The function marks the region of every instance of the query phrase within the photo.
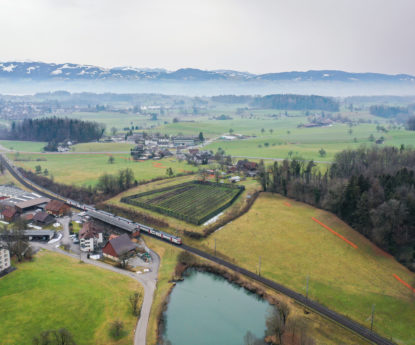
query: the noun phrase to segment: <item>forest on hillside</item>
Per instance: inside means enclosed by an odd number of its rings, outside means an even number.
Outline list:
[[[337,154],[332,165],[325,173],[321,173],[320,169],[314,169],[315,165],[313,161],[307,162],[298,159],[286,160],[281,163],[276,162],[271,166],[267,167],[261,161],[258,178],[264,190],[279,193],[295,199],[333,212],[355,229],[384,249],[397,257],[400,262],[415,270],[415,149],[402,147],[401,148],[389,147],[362,147],[356,150],[345,150]]]
[[[76,142],[87,142],[97,140],[101,138],[105,130],[105,125],[96,122],[88,121],[84,121],[77,119],[50,117],[51,118],[25,119],[19,122],[13,122],[9,130],[4,130],[0,135],[2,139],[34,141],[60,142],[66,140],[70,140]]]

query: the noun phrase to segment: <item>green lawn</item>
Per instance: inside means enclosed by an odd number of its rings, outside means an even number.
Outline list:
[[[141,286],[135,281],[127,277],[85,264],[81,264],[76,260],[59,254],[48,252],[41,252],[36,255],[34,262],[19,264],[16,271],[0,279],[0,337],[2,345],[30,345],[34,336],[38,336],[42,330],[65,328],[71,332],[77,345],[104,344],[130,345],[132,343],[136,319],[130,313],[128,298],[135,291],[142,291]],[[122,339],[115,341],[110,336],[110,323],[116,319],[122,320],[126,331]]]
[[[154,161],[153,160],[143,161],[134,161],[129,154],[112,154],[115,159],[113,164],[108,163],[109,154],[21,154],[19,159],[30,159],[30,161],[16,161],[15,164],[24,168],[34,171],[36,166],[40,165],[43,171],[46,167],[49,172],[49,176],[53,175],[55,181],[66,184],[85,185],[96,185],[98,179],[104,172],[113,174],[117,173],[120,169],[130,168],[133,170],[136,180],[141,181],[148,180],[162,176],[166,176],[166,168],[171,167],[175,173],[198,170],[193,166],[189,165],[185,162],[179,162],[171,158]],[[15,155],[11,154],[8,156],[13,159]],[[40,159],[43,161],[36,161]]]
[[[44,147],[48,144],[46,142],[42,142],[22,141],[21,141],[0,140],[0,145],[10,150],[13,150],[21,152],[42,152]]]
[[[237,263],[252,271],[257,271],[259,257],[261,257],[261,275],[281,283],[305,295],[306,278],[310,276],[309,293],[310,297],[337,311],[350,317],[369,327],[372,304],[376,304],[375,322],[374,329],[388,338],[392,337],[398,344],[415,345],[415,297],[412,291],[397,281],[392,275],[396,275],[415,286],[415,275],[332,214],[280,196],[266,193],[259,197],[249,212],[226,226],[201,243],[204,248],[212,251],[215,238],[218,251],[233,259]],[[357,250],[312,220],[311,217],[315,217],[357,245]]]

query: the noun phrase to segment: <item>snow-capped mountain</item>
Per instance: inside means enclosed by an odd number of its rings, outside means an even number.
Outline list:
[[[222,81],[269,81],[316,82],[320,81],[357,82],[411,82],[415,83],[415,77],[407,74],[392,75],[373,73],[352,73],[334,70],[321,70],[301,72],[293,72],[271,73],[258,75],[245,72],[241,72],[229,70],[221,70],[209,71],[191,68],[185,68],[174,71],[168,71],[164,69],[152,69],[146,68],[124,67],[104,68],[96,66],[67,63],[63,64],[36,62],[0,62],[0,79],[31,80],[148,80],[205,81],[215,80]]]

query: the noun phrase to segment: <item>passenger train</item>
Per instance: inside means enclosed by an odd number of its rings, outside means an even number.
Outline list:
[[[120,221],[132,226],[130,228],[128,227],[123,229],[131,232],[139,230],[147,233],[161,239],[178,245],[182,244],[181,238],[164,232],[142,224],[133,222],[134,221],[121,217],[117,216],[111,213],[104,211],[95,209],[94,207],[88,205],[82,204],[76,201],[70,199],[66,199],[61,196],[38,185],[29,180],[21,174],[19,170],[14,166],[6,156],[1,155],[0,160],[4,160],[19,177],[27,184],[39,190],[45,190],[49,194],[54,197],[60,200],[64,201],[69,205],[75,208],[92,213],[95,212],[100,216],[109,217],[113,222]],[[104,221],[104,219],[100,219]]]

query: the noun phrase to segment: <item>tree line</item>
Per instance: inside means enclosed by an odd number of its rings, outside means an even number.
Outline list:
[[[24,176],[38,185],[64,197],[88,204],[95,204],[103,201],[113,196],[138,184],[138,182],[135,178],[132,169],[128,168],[119,171],[114,175],[106,173],[100,176],[97,184],[94,188],[90,185],[86,187],[82,187],[73,185],[68,185],[54,182],[53,180],[44,176],[19,168],[19,169]]]
[[[88,121],[84,121],[77,119],[50,117],[51,118],[25,119],[19,122],[12,122],[10,129],[1,133],[1,136],[8,139],[19,140],[35,141],[60,142],[65,140],[69,140],[79,142],[85,142],[99,140],[105,132],[105,125],[96,122]]]
[[[377,105],[371,105],[369,109],[370,113],[373,115],[386,118],[390,118],[394,117],[399,114],[407,114],[408,112],[408,108],[395,106]]]
[[[415,149],[402,147],[400,149],[393,147],[362,147],[356,150],[345,150],[337,154],[331,167],[323,174],[313,161],[308,162],[298,159],[286,160],[281,163],[276,162],[271,166],[265,166],[262,161],[259,166],[258,179],[264,191],[275,192],[332,212],[365,236],[390,253],[396,256],[402,263],[415,270]]]

